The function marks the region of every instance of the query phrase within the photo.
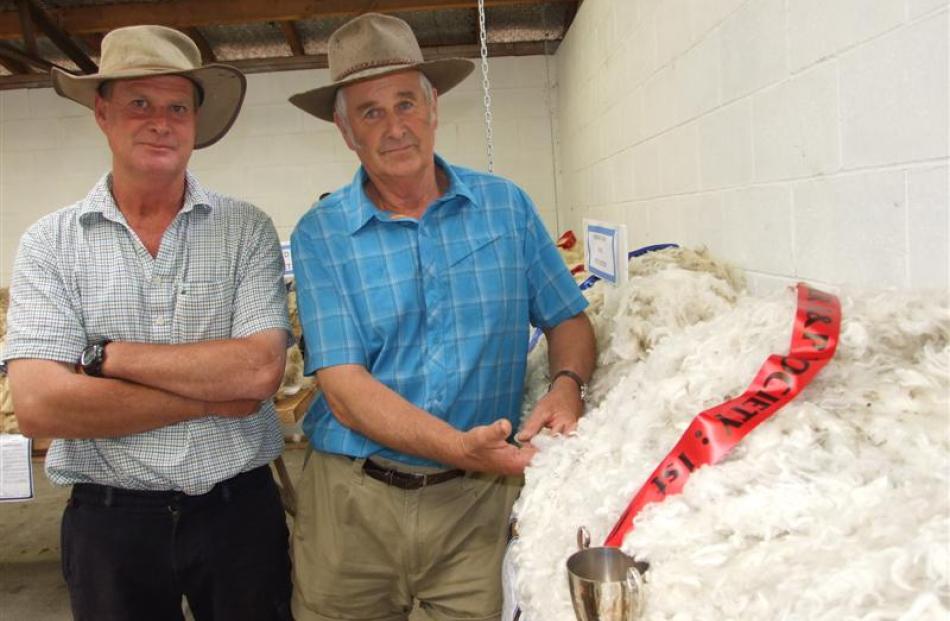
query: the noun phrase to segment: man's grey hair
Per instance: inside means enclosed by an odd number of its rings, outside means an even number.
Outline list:
[[[350,142],[354,142],[351,126],[347,115],[345,95],[344,91],[346,87],[342,87],[336,90],[334,105],[334,112],[339,118],[347,137]],[[424,73],[419,72],[420,84],[427,104],[431,106],[433,99],[433,87],[431,83]]]

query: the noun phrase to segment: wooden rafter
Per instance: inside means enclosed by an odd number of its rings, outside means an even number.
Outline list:
[[[195,43],[201,53],[202,61],[204,64],[216,62],[216,57],[212,47],[198,28],[194,27],[184,29],[184,31]]]
[[[473,23],[472,34],[472,40],[480,44],[480,33],[481,31],[479,21],[479,12],[477,8],[471,10],[472,19]]]
[[[23,42],[27,53],[37,56],[37,48],[30,8],[30,0],[16,0],[17,8],[21,27]]]
[[[21,50],[6,42],[0,41],[0,57],[18,64],[37,68],[47,73],[52,67],[57,66],[50,62],[37,56],[28,53]]]
[[[82,40],[86,45],[90,52],[95,56],[101,56],[101,45],[104,35],[101,33],[91,33],[82,36]]]
[[[580,2],[576,5],[569,6],[565,12],[564,16],[563,27],[563,32],[565,37],[573,22],[579,7]]]
[[[28,74],[32,72],[27,65],[0,55],[0,64],[14,75]]]
[[[72,39],[67,31],[59,26],[32,0],[24,0],[29,6],[29,12],[36,26],[69,58],[85,73],[89,74],[98,72],[98,67],[88,56]]]
[[[294,56],[304,56],[305,52],[296,27],[293,21],[281,21],[277,23],[283,34]]]
[[[327,54],[314,55],[252,59],[227,61],[227,64],[234,66],[246,73],[256,73],[289,70],[328,68]],[[459,57],[468,58],[478,58],[480,54],[480,46],[475,44],[422,47],[423,56],[427,60],[434,60]],[[544,54],[546,42],[532,42],[500,43],[488,45],[489,56],[523,56]]]
[[[225,61],[248,74],[268,72],[307,69],[322,69],[328,67],[326,54],[314,55],[251,59]],[[544,54],[550,42],[534,42],[492,43],[488,45],[489,56],[523,56]],[[422,48],[424,57],[429,60],[458,57],[479,58],[479,44],[468,44]],[[7,76],[0,79],[0,89],[45,87],[50,85],[49,75],[37,75],[28,76]],[[0,46],[9,45],[0,41]]]
[[[478,0],[270,0],[264,3],[257,0],[171,0],[158,3],[128,3],[66,7],[50,11],[63,31],[78,35],[96,32],[106,32],[118,27],[148,23],[157,23],[181,29],[192,27],[292,21],[297,20],[354,15],[370,10],[381,12],[413,12],[476,7]],[[21,33],[16,11],[0,12],[0,39],[20,39]],[[576,5],[578,0],[485,0],[486,7],[569,4]]]

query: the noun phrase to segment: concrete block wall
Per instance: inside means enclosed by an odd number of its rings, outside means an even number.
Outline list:
[[[351,181],[359,162],[346,147],[334,126],[299,111],[287,102],[289,95],[330,82],[327,69],[249,75],[246,102],[234,127],[220,143],[194,153],[189,168],[210,188],[254,202],[272,217],[282,239],[288,239],[294,224],[323,191],[331,191]],[[90,111],[56,95],[50,88],[0,91],[0,286],[8,285],[19,238],[28,226],[44,215],[81,199],[111,164],[110,153]],[[490,58],[496,172],[521,184],[533,198],[552,234],[558,229],[549,73],[550,56]],[[487,166],[481,80],[478,70],[439,100],[440,111],[437,150],[451,162],[484,170]]]
[[[585,216],[628,224],[633,247],[667,241],[709,247],[714,253],[743,267],[756,288],[772,288],[803,278],[815,283],[894,287],[948,287],[948,113],[948,0],[585,0],[556,56],[555,74],[560,225],[578,227]]]

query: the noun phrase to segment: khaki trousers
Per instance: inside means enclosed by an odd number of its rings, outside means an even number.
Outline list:
[[[475,473],[416,490],[404,490],[370,478],[362,472],[363,461],[313,451],[305,465],[298,489],[298,507],[292,540],[294,590],[292,608],[296,621],[406,621],[416,603],[423,618],[439,621],[470,620],[494,621],[501,618],[501,564],[507,540],[508,517],[521,486],[521,479]],[[420,472],[433,470],[399,465],[399,470]]]

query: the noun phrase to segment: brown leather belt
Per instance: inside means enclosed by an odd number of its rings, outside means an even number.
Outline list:
[[[463,476],[465,471],[457,469],[427,474],[417,473],[408,473],[386,468],[368,459],[363,464],[363,472],[372,478],[404,490],[414,490],[448,481]]]

